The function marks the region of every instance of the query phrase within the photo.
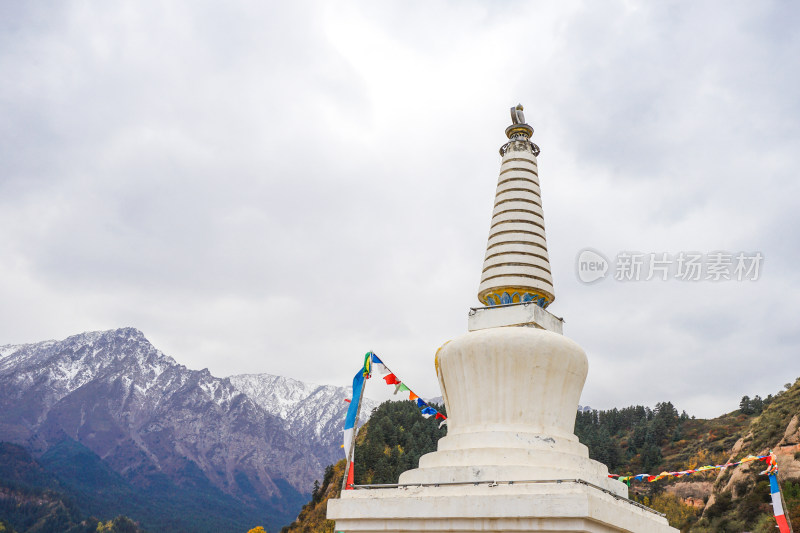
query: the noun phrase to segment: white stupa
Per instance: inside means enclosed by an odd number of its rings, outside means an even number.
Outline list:
[[[534,129],[525,123],[521,105],[511,109],[512,125],[505,131],[510,141],[501,148],[502,160],[491,227],[478,298],[487,306],[470,311],[468,333],[443,345],[434,360],[448,414],[448,435],[439,441],[437,451],[420,457],[419,468],[401,474],[398,486],[389,488],[360,487],[342,492],[341,499],[328,501],[328,518],[336,520],[336,532],[422,531],[597,532],[677,533],[661,515],[628,499],[626,485],[608,477],[607,466],[588,458],[588,449],[572,434],[579,400],[588,370],[587,356],[578,344],[562,335],[562,321],[545,310],[555,297],[547,251],[537,165],[538,147],[530,141]]]

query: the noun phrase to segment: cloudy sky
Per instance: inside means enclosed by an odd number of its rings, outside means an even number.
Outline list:
[[[372,349],[422,395],[439,394],[432,361],[437,346],[466,332],[467,311],[476,299],[509,107],[521,101],[542,152],[538,162],[557,301],[549,309],[566,320],[565,333],[585,347],[591,366],[581,403],[600,408],[669,400],[696,416],[714,416],[737,408],[740,396],[773,393],[800,375],[798,206],[800,8],[771,2],[616,3],[450,2],[69,2],[0,4],[0,345],[58,339],[80,332],[133,325],[178,362],[222,376],[261,371],[343,386],[352,377],[365,351]],[[587,286],[576,276],[576,256],[587,246],[614,260],[618,253],[759,252],[764,256],[757,281],[616,281],[612,276]]]

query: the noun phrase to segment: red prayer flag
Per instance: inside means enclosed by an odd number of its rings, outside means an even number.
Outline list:
[[[445,419],[446,417],[442,414],[438,412],[437,413],[434,419]]]
[[[345,486],[345,490],[354,490],[353,486],[354,484],[354,462],[351,461],[350,464],[350,468],[349,468],[347,481]]]
[[[391,373],[383,377],[387,384],[388,385],[400,384],[401,383],[393,373]]]
[[[418,397],[413,391],[410,391],[409,394],[409,400],[411,401],[415,401]]]

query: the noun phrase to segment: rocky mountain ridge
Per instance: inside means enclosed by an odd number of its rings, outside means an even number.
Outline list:
[[[346,387],[313,384],[286,377],[262,373],[235,375],[228,378],[236,390],[240,391],[269,413],[285,421],[287,430],[296,438],[313,448],[315,455],[323,466],[334,463],[342,458],[341,444],[342,426],[346,411],[350,405],[344,401],[350,399],[351,391]],[[378,407],[378,402],[364,396],[359,417],[359,425],[365,423],[374,409]]]
[[[166,479],[177,487],[196,489],[199,483],[213,497],[228,498],[275,515],[277,523],[293,518],[323,467],[340,457],[341,422],[347,408],[345,387],[318,386],[267,374],[217,378],[206,370],[191,370],[154,348],[141,332],[133,328],[84,333],[59,341],[0,346],[0,441],[13,442],[39,456],[69,440],[86,447],[133,486],[145,489]],[[367,420],[372,405],[366,401],[361,419]]]

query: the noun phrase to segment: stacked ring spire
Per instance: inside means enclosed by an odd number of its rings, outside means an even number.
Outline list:
[[[502,159],[478,297],[484,305],[493,306],[515,303],[532,302],[544,308],[554,301],[554,292],[546,240],[537,159],[539,147],[531,141],[533,129],[525,122],[522,105],[511,108],[512,124],[505,130],[509,140],[500,150]]]

